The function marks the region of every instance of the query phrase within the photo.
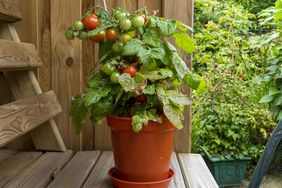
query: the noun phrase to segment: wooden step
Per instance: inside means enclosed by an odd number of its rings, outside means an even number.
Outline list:
[[[20,12],[17,8],[16,4],[11,2],[10,0],[0,0],[0,20],[8,22],[16,22],[22,19],[21,17],[21,13]]]
[[[43,123],[47,121],[62,111],[62,110],[58,102],[55,94],[52,90],[43,94],[38,95],[11,103],[0,106],[0,147],[4,145],[27,132],[33,129]]]
[[[29,43],[13,42],[15,41],[4,40],[0,39],[0,47],[1,45],[0,52],[0,71],[29,70],[33,68],[40,67],[42,64],[37,51],[34,45]]]

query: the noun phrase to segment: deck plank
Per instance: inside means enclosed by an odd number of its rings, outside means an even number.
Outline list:
[[[83,187],[84,188],[94,188],[92,187],[99,188],[112,188],[112,185],[110,179],[109,179],[107,174],[109,169],[113,167],[114,165],[114,161],[112,152],[108,151],[104,151],[106,152],[103,152],[94,168],[90,174],[88,178]]]
[[[17,187],[26,188],[44,188],[50,183],[51,179],[51,175],[56,169],[61,168],[67,163],[72,156],[72,151],[67,151],[65,152],[48,152],[43,155],[36,161],[22,172],[8,184],[4,187],[13,188]]]
[[[175,176],[171,182],[169,188],[185,188],[185,185],[182,174],[179,164],[176,153],[174,151],[173,153],[171,163],[171,167],[174,171],[175,172]]]
[[[71,188],[76,188],[81,187],[90,172],[95,164],[100,154],[100,151],[85,151],[81,152],[78,152],[64,168],[58,176],[52,181],[48,187],[49,188],[60,188],[64,187]]]
[[[15,150],[5,149],[1,149],[0,152],[0,164],[3,160],[4,161],[16,153],[16,151]]]
[[[42,155],[42,152],[19,152],[17,153],[8,159],[4,162],[0,164],[0,187],[2,187],[5,185],[15,177],[23,170],[31,164],[36,160]]]
[[[200,187],[211,188],[218,188],[218,186],[210,171],[209,170],[200,154],[190,154],[182,153],[184,154],[179,154],[179,161],[180,165],[183,170],[184,180],[187,186],[187,187],[192,188]]]

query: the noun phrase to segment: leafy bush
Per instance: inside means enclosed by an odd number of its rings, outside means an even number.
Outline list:
[[[193,140],[193,150],[196,152],[201,152],[204,148],[211,156],[219,156],[223,158],[235,157],[240,158],[247,156],[257,159],[264,147],[269,135],[276,124],[273,121],[270,113],[257,104],[252,102],[255,94],[250,88],[258,86],[251,83],[247,85],[244,81],[239,79],[233,74],[231,70],[223,66],[214,66],[204,73],[203,76],[207,83],[206,91],[203,93],[195,96],[195,101],[196,101],[193,112],[193,132],[192,136]]]

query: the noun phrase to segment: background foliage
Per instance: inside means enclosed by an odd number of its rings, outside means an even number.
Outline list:
[[[221,0],[195,0],[195,28],[194,37],[197,43],[194,55],[194,68],[197,73],[201,74],[207,85],[202,85],[194,94],[195,105],[193,109],[193,150],[196,152],[201,152],[203,148],[211,154],[227,158],[231,156],[239,158],[246,156],[251,156],[256,161],[263,150],[265,144],[276,123],[273,118],[278,118],[273,108],[273,104],[276,97],[276,111],[280,111],[282,104],[281,82],[278,81],[282,72],[280,65],[281,42],[279,39],[280,33],[280,29],[278,16],[274,16],[275,12],[280,15],[278,11],[273,8],[275,0],[261,0],[257,1],[247,0],[229,0],[225,1]],[[273,117],[268,109],[272,109]]]

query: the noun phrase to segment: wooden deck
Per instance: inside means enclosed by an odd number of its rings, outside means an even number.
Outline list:
[[[87,151],[79,152],[74,155],[72,151],[60,152],[48,152],[44,153],[40,152],[18,152],[11,150],[2,149],[0,152],[0,187],[14,188],[19,187],[32,188],[30,187],[71,188],[89,187],[100,188],[113,188],[107,174],[109,169],[114,166],[114,164],[112,152],[108,151],[103,152],[97,151]],[[199,154],[173,154],[171,166],[175,171],[175,177],[171,183],[169,188],[184,188],[188,187],[193,188],[211,188],[218,187],[202,158]]]

